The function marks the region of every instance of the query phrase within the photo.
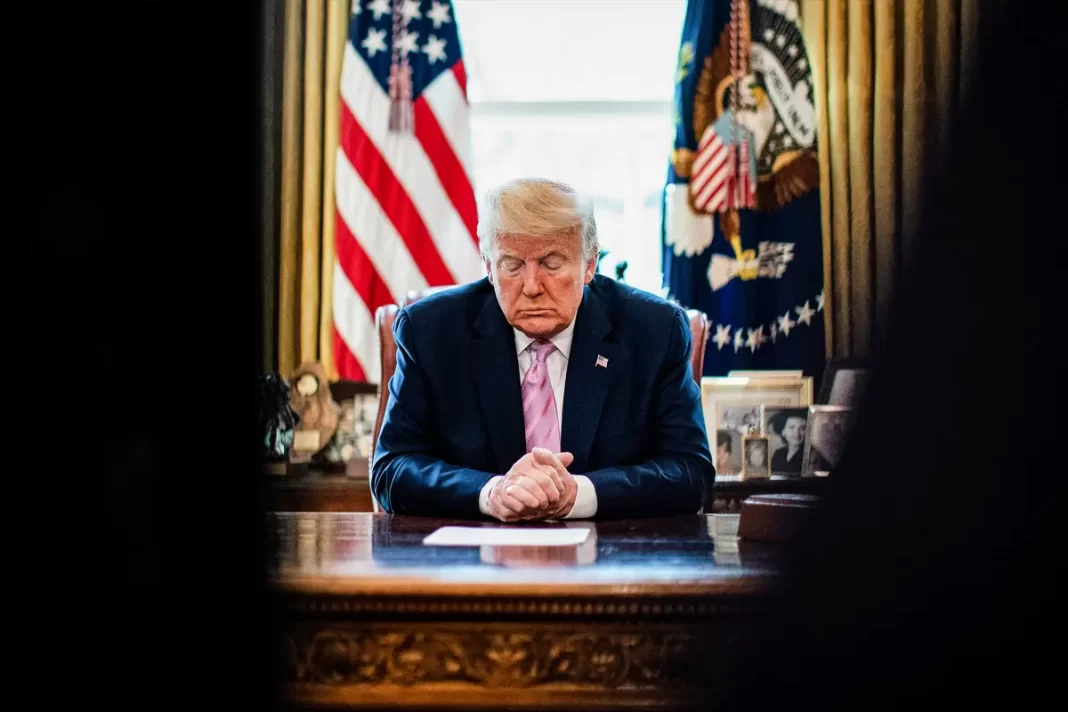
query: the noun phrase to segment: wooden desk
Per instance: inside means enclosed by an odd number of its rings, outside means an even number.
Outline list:
[[[349,462],[348,475],[320,474],[313,471],[301,476],[268,476],[266,488],[267,499],[265,509],[272,511],[333,512],[373,512],[373,504],[370,491],[367,459],[360,459]],[[742,500],[753,494],[785,493],[794,494],[822,494],[825,490],[828,478],[795,478],[716,482],[706,502],[706,512],[725,511],[738,511]]]
[[[266,498],[265,509],[271,511],[332,512],[373,512],[373,506],[368,475],[368,460],[358,459],[348,463],[348,474],[324,474],[311,470],[299,476],[285,475],[266,475],[265,494]]]
[[[803,494],[818,495],[826,493],[828,477],[794,477],[786,479],[752,479],[740,481],[716,481],[710,497],[706,499],[705,511],[709,513],[724,512],[739,512],[742,502],[750,496],[764,494]]]
[[[587,543],[567,548],[425,547],[421,540],[440,526],[465,522],[364,513],[272,513],[268,522],[272,545],[272,582],[286,625],[283,654],[284,684],[296,705],[374,708],[539,709],[678,708],[707,698],[725,668],[723,663],[769,606],[779,570],[777,550],[753,546],[718,552],[709,534],[712,516],[608,522],[574,522],[540,525],[590,527]]]

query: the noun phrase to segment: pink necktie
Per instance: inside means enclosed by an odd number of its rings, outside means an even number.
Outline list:
[[[535,447],[546,448],[555,453],[560,451],[560,434],[556,403],[550,382],[546,360],[556,347],[550,341],[538,340],[531,343],[528,349],[532,357],[532,363],[526,373],[521,387],[523,404],[527,453]]]

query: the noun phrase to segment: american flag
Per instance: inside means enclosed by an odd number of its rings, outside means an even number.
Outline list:
[[[336,255],[333,297],[333,340],[335,364],[340,378],[364,381],[378,380],[379,360],[374,315],[377,307],[402,301],[408,290],[469,282],[482,276],[476,236],[477,214],[473,185],[465,69],[452,4],[446,0],[353,0],[340,84],[341,102],[340,132],[336,176]],[[390,69],[398,59],[405,60],[411,71],[411,128],[391,131]]]
[[[725,112],[716,123],[707,128],[699,143],[691,174],[690,187],[694,207],[700,211],[710,213],[723,212],[730,209],[754,207],[756,183],[752,178],[756,173],[755,155],[751,155],[749,132],[742,127],[734,125],[730,113]]]

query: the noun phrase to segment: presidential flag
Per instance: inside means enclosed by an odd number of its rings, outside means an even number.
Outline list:
[[[473,185],[465,69],[452,4],[447,0],[353,0],[340,86],[341,99],[340,138],[336,161],[336,254],[333,301],[334,359],[340,378],[376,382],[379,374],[378,340],[373,317],[378,306],[401,302],[409,290],[468,282],[483,276],[476,239],[477,214]]]
[[[676,135],[664,195],[662,237],[665,282],[671,296],[684,306],[706,311],[712,323],[704,370],[705,375],[724,375],[734,369],[802,369],[809,375],[820,375],[824,361],[824,310],[818,152],[812,75],[802,36],[797,0],[689,0],[681,39],[675,91]]]

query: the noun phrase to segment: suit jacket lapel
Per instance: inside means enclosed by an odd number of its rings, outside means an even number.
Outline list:
[[[492,450],[497,469],[495,474],[504,474],[525,452],[526,447],[518,364],[513,331],[491,293],[474,324],[475,332],[470,343],[470,361],[482,408],[491,436],[489,444]]]
[[[614,374],[613,363],[619,352],[619,344],[607,341],[606,337],[612,332],[612,325],[599,297],[587,287],[577,317],[567,369],[561,442],[562,450],[574,454],[574,461],[569,469],[578,474],[584,473],[588,468],[590,450],[598,427],[606,395]],[[597,365],[602,358],[607,361],[606,365]]]

